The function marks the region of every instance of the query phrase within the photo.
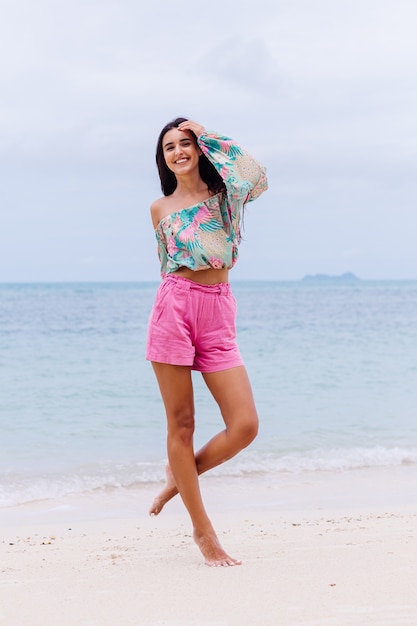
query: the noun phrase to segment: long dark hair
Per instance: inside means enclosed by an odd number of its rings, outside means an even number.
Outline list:
[[[164,135],[170,130],[178,127],[181,122],[188,121],[188,119],[183,117],[178,117],[165,125],[160,134],[157,142],[156,155],[156,162],[161,183],[161,188],[164,195],[167,196],[173,193],[177,186],[177,180],[174,173],[167,167],[164,156],[162,144]],[[221,177],[213,165],[204,154],[199,156],[199,172],[202,179],[207,185],[210,192],[214,194],[225,190],[225,186]],[[192,134],[197,146],[197,139],[193,132]]]

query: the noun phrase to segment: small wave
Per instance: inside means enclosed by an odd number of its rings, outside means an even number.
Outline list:
[[[68,496],[135,488],[139,488],[163,480],[165,461],[159,461],[144,463],[81,466],[67,472],[34,474],[24,476],[11,473],[3,475],[0,485],[0,507],[8,507],[43,500],[53,500]],[[314,472],[332,472],[349,470],[417,464],[417,449],[379,447],[358,447],[345,449],[315,450],[286,453],[276,453],[256,451],[248,451],[209,472],[211,476],[224,477],[267,476]]]
[[[370,448],[358,447],[343,449],[317,449],[309,451],[295,452],[289,454],[283,453],[279,454],[252,452],[232,460],[228,464],[212,470],[213,475],[229,475],[242,476],[250,474],[271,474],[328,471],[344,471],[369,468],[417,464],[417,449],[406,449],[397,447],[389,448],[379,446]]]
[[[24,475],[9,473],[3,476],[0,485],[0,507],[13,506],[37,501],[61,498],[67,496],[110,490],[123,489],[158,482],[164,475],[165,461],[150,463],[141,463],[125,465],[119,463],[112,465],[99,464],[88,466],[80,466],[70,471],[53,473],[51,472],[38,474]]]

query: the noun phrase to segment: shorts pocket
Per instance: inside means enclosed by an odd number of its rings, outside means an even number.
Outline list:
[[[150,321],[151,323],[156,325],[160,320],[164,312],[169,291],[167,283],[162,283],[159,288],[157,292],[154,304],[151,312]]]
[[[237,302],[235,296],[232,294],[234,293],[229,293],[228,296],[228,300],[230,304],[230,306],[233,312],[234,317],[236,317],[237,313]]]

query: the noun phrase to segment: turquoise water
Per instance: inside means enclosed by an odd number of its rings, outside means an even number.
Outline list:
[[[0,506],[98,489],[131,487],[161,479],[165,455],[165,416],[150,364],[144,358],[146,326],[157,284],[144,283],[86,284],[38,284],[0,285],[0,417],[1,423]],[[232,282],[238,305],[238,340],[253,386],[261,423],[260,436],[245,453],[216,470],[217,474],[237,475],[345,469],[417,463],[417,282],[306,283],[302,282]],[[199,375],[195,373],[197,446],[221,428],[221,418]]]

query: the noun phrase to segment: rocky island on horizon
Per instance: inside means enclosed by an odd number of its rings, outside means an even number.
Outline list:
[[[313,275],[309,274],[304,276],[301,280],[304,281],[341,281],[346,282],[350,281],[351,282],[360,280],[361,279],[351,272],[346,272],[340,275],[318,274]]]

